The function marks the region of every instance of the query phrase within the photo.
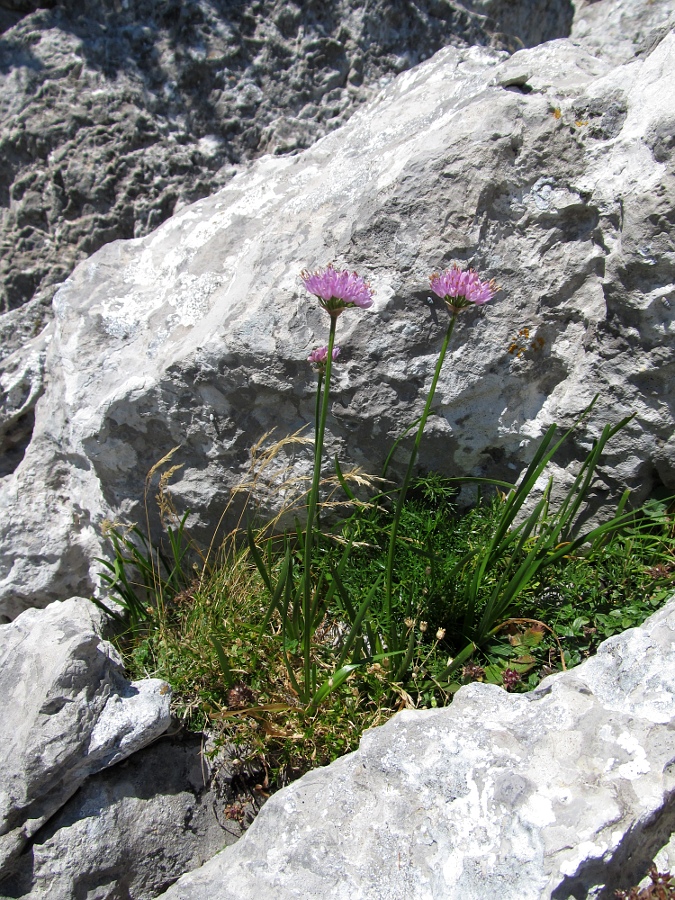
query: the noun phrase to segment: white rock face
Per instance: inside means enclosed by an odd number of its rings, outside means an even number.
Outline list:
[[[489,18],[471,13],[454,0],[411,6],[404,0],[331,0],[318,6],[275,0],[191,0],[187,10],[182,0],[124,0],[58,0],[1,0],[2,65],[0,69],[0,309],[0,476],[15,470],[31,435],[34,405],[43,385],[43,362],[33,339],[52,319],[52,295],[79,262],[113,239],[144,236],[184,206],[221,188],[233,174],[233,166],[263,155],[295,153],[344,123],[356,107],[374,95],[386,82],[447,46],[487,45],[511,51],[568,35],[573,15],[571,0],[490,0]]]
[[[100,615],[90,601],[73,597],[44,611],[28,610],[9,625],[0,626],[0,698],[3,726],[0,732],[0,879],[10,874],[27,840],[71,797],[88,776],[127,758],[162,734],[169,726],[170,687],[156,678],[130,684],[124,677],[122,662],[113,647],[100,637]]]
[[[305,360],[310,349],[326,340],[327,319],[299,285],[298,272],[333,261],[369,277],[377,294],[372,311],[347,311],[339,321],[340,358],[328,428],[328,449],[378,475],[389,445],[420,412],[448,316],[441,303],[429,300],[428,275],[455,260],[468,262],[501,285],[500,295],[481,312],[464,313],[443,373],[419,465],[458,474],[516,478],[550,422],[571,423],[597,392],[601,396],[587,430],[567,456],[581,458],[604,424],[634,412],[633,422],[615,439],[605,460],[599,498],[630,485],[639,499],[661,484],[675,487],[673,364],[675,140],[675,34],[660,31],[646,51],[622,64],[610,55],[599,58],[571,40],[556,41],[509,56],[491,50],[448,48],[396,80],[344,127],[296,157],[260,159],[217,194],[182,211],[145,239],[109,244],[75,271],[55,297],[56,325],[46,356],[47,389],[38,404],[32,441],[20,466],[0,484],[0,613],[10,619],[27,607],[93,589],[104,518],[142,520],[143,481],[152,464],[178,444],[177,503],[193,511],[191,525],[208,537],[247,463],[250,445],[272,427],[280,437],[313,421],[314,376]],[[300,472],[308,471],[309,458],[288,459]]]
[[[581,42],[597,56],[622,63],[630,61],[635,57],[649,52],[657,40],[673,28],[675,24],[675,10],[670,3],[644,3],[633,0],[577,0],[571,37]]]
[[[325,897],[335,900],[460,900],[562,900],[614,896],[614,890],[636,884],[656,854],[667,843],[675,825],[672,805],[675,709],[675,599],[642,626],[604,642],[595,657],[570,672],[551,676],[530,694],[511,695],[498,687],[477,683],[460,688],[450,708],[402,712],[384,726],[364,734],[359,750],[324,769],[316,770],[272,797],[240,842],[179,881],[163,895],[168,900],[296,900]]]

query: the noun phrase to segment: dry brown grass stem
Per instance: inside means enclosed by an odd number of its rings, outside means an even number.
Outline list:
[[[298,474],[294,447],[303,450],[314,447],[314,440],[304,434],[306,426],[291,434],[273,441],[274,429],[267,431],[251,446],[248,470],[242,481],[231,489],[229,499],[219,518],[208,548],[205,553],[185,530],[185,538],[202,562],[197,584],[200,589],[206,577],[212,574],[214,566],[232,565],[237,558],[246,565],[248,553],[239,540],[247,520],[258,515],[261,506],[272,496],[277,499],[277,511],[269,517],[257,534],[259,541],[283,533],[283,523],[293,516],[301,516],[306,509],[311,485],[311,472]],[[144,489],[146,532],[150,536],[149,498],[153,477],[160,472],[156,498],[162,527],[179,526],[182,521],[171,496],[170,483],[175,474],[183,468],[185,464],[175,464],[162,471],[180,449],[178,444],[154,464],[146,475]],[[342,487],[337,475],[331,473],[321,480],[322,499],[319,505],[320,513],[347,511],[356,507],[369,508],[369,501],[336,499]],[[384,480],[365,472],[356,465],[342,474],[346,482],[362,490],[375,491]],[[219,537],[223,523],[232,513],[234,504],[243,497],[235,524],[224,536]],[[119,523],[110,523],[109,528],[133,528]],[[157,578],[159,583],[159,563],[153,557],[153,566],[157,565]]]
[[[160,516],[160,520],[164,528],[169,520],[174,524],[179,524],[180,520],[168,490],[168,486],[171,479],[176,472],[183,468],[183,464],[172,466],[161,474],[158,485],[157,493],[156,497]]]

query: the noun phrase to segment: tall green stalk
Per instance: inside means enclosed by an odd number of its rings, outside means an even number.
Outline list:
[[[336,330],[337,314],[330,314],[330,329],[326,361],[323,391],[321,393],[321,374],[319,378],[316,409],[318,413],[316,427],[313,478],[309,496],[306,531],[304,545],[303,644],[304,698],[307,702],[313,696],[315,687],[312,683],[311,642],[313,632],[312,623],[312,589],[311,568],[313,545],[313,532],[316,520],[320,482],[322,453],[326,421],[329,403],[332,357]]]
[[[441,349],[423,413],[420,421],[404,479],[398,497],[391,529],[386,569],[385,594],[385,610],[387,618],[389,634],[389,651],[396,651],[400,649],[397,629],[393,613],[392,598],[392,589],[395,551],[401,515],[412,476],[426,422],[430,412],[433,399],[451,336],[453,332],[457,315],[457,309],[452,314]]]
[[[322,408],[322,393],[325,371],[322,365],[318,365],[318,381],[315,402],[315,427],[314,432],[315,436],[314,457],[314,467],[316,467],[318,458],[319,468],[322,456],[322,447],[316,439],[319,433],[321,412]],[[317,511],[315,519],[317,527],[320,527],[320,513]]]
[[[318,382],[315,403],[315,436],[318,435],[321,410],[322,390],[324,375],[323,367],[319,367],[318,374]],[[321,453],[321,449],[317,442],[314,449],[314,458],[316,461],[316,455]]]

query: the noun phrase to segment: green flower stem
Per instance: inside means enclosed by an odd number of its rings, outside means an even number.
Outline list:
[[[316,394],[315,409],[315,437],[318,433],[319,429],[319,423],[321,408],[322,390],[324,375],[324,371],[321,367],[318,372],[318,382]],[[318,444],[315,447],[315,459],[316,459]]]
[[[432,382],[418,429],[405,476],[398,497],[391,529],[386,571],[385,594],[385,608],[389,630],[389,650],[393,652],[399,650],[397,629],[394,621],[392,603],[392,588],[395,550],[402,510],[409,487],[427,419],[431,410],[432,403],[449,342],[453,332],[457,314],[455,310],[449,323],[436,366]]]
[[[325,371],[323,367],[319,365],[318,374],[318,380],[315,404],[315,437],[314,460],[315,468],[317,464],[317,456],[319,459],[319,468],[322,451],[322,447],[318,442],[317,437],[319,432],[322,397],[322,393]],[[320,520],[320,516],[317,512],[316,519],[317,527],[319,527]]]
[[[312,591],[311,568],[313,544],[313,532],[316,520],[320,481],[323,444],[329,401],[329,391],[332,362],[332,356],[335,338],[337,315],[333,314],[330,318],[330,329],[322,397],[317,396],[316,408],[318,412],[315,437],[315,449],[313,479],[309,497],[305,539],[303,615],[304,621],[303,633],[304,697],[305,702],[310,700],[313,692],[312,685],[311,649],[312,627],[311,619],[312,603]],[[319,381],[318,394],[321,394],[321,375]]]

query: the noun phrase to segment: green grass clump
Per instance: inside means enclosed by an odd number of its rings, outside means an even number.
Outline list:
[[[442,705],[463,682],[485,680],[515,690],[530,690],[547,674],[581,663],[606,637],[642,623],[670,595],[675,575],[674,520],[665,503],[653,501],[625,522],[624,526],[590,547],[582,547],[542,569],[518,594],[516,607],[496,623],[486,641],[453,670],[450,683],[446,676],[449,663],[461,654],[470,638],[473,620],[467,621],[466,589],[478,563],[488,549],[503,514],[504,496],[498,492],[460,515],[452,503],[452,483],[434,475],[417,481],[404,507],[400,529],[402,538],[397,557],[397,585],[394,594],[397,619],[408,623],[408,634],[414,636],[413,657],[405,687],[416,705]],[[387,534],[389,514],[382,509],[368,515],[359,514],[354,526],[360,545],[342,579],[348,588],[357,594],[376,578],[384,563],[381,537]],[[482,596],[470,613],[478,618],[509,561],[502,560],[482,587]],[[383,610],[373,607],[370,614],[377,620]]]
[[[316,714],[308,714],[289,681],[284,651],[289,651],[299,674],[303,663],[282,640],[277,616],[262,630],[267,608],[264,586],[246,548],[238,548],[232,543],[226,558],[205,577],[195,579],[191,586],[169,597],[160,597],[146,619],[133,630],[123,631],[117,639],[131,677],[162,677],[173,685],[173,711],[191,730],[208,730],[215,739],[216,748],[226,745],[242,763],[264,768],[272,787],[277,787],[317,766],[323,765],[356,748],[364,729],[380,724],[399,707],[389,699],[382,668],[375,664],[334,691]],[[314,653],[319,665],[328,673],[336,650],[334,629],[328,619],[324,628],[318,628]]]
[[[303,677],[302,649],[284,626],[278,609],[270,615],[269,594],[248,546],[232,537],[216,564],[177,577],[170,560],[188,558],[180,549],[162,564],[171,576],[158,580],[164,588],[140,607],[152,611],[119,639],[132,677],[164,677],[174,688],[174,711],[191,729],[205,729],[216,736],[216,745],[227,745],[241,761],[264,767],[272,788],[355,749],[364,730],[382,723],[399,709],[447,705],[460,685],[475,681],[487,681],[517,692],[532,689],[544,676],[581,662],[608,636],[641,623],[666,599],[675,575],[674,519],[666,504],[654,502],[590,547],[580,548],[540,571],[518,595],[518,602],[475,650],[452,669],[453,662],[466,648],[471,623],[467,621],[467,585],[500,526],[507,497],[499,492],[480,500],[467,512],[455,507],[455,484],[434,473],[414,481],[401,513],[393,601],[399,629],[406,639],[409,661],[401,678],[394,677],[401,657],[377,658],[388,625],[382,592],[377,592],[369,610],[368,627],[376,646],[366,647],[359,665],[315,709],[301,702],[293,680]],[[381,577],[386,561],[391,510],[381,504],[358,506],[350,517],[317,540],[312,566],[326,573],[322,591],[332,597],[313,633],[312,661],[323,678],[334,674],[349,622],[340,591],[329,591],[346,540],[353,547],[338,579],[347,596],[363,596]],[[485,581],[474,616],[478,618],[509,561],[500,561]],[[270,562],[275,574],[284,565],[280,548]],[[288,552],[299,566],[304,550],[296,544]]]

